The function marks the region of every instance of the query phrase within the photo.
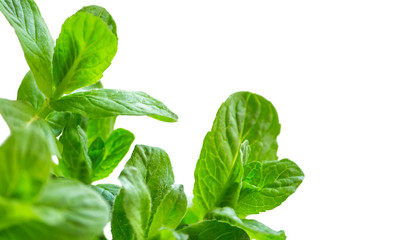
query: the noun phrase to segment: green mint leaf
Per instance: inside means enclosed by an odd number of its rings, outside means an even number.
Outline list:
[[[110,66],[111,62],[115,55],[117,50],[117,38],[110,30],[105,22],[98,17],[86,12],[79,12],[66,20],[62,27],[61,32],[56,44],[53,61],[53,86],[55,90],[53,97],[56,98],[80,88],[96,83],[101,79],[104,71]]]
[[[24,130],[14,131],[0,148],[0,197],[9,198],[13,198],[26,201],[30,201],[36,198],[40,190],[50,176],[51,163],[52,163],[50,150],[46,139],[42,138],[37,129],[32,127]]]
[[[233,209],[228,207],[223,208],[218,208],[213,210],[207,214],[207,217],[211,219],[217,219],[215,220],[226,222],[232,225],[242,229],[246,231],[251,238],[257,240],[285,240],[287,235],[282,231],[275,231],[269,228],[263,224],[255,220],[241,219],[238,217]]]
[[[159,148],[142,145],[136,145],[133,151],[133,153],[129,161],[127,162],[126,167],[134,167],[138,169],[144,180],[150,192],[150,195],[152,199],[152,213],[154,214],[164,197],[168,192],[168,191],[174,183],[174,176],[172,166],[168,154],[163,150]]]
[[[242,177],[242,164],[254,161],[275,160],[278,145],[276,139],[280,131],[280,126],[276,111],[271,103],[259,95],[247,92],[239,92],[230,96],[222,105],[218,111],[211,131],[206,135],[198,162],[195,171],[194,200],[193,198],[194,206],[198,205],[202,216],[208,211],[216,207],[222,207],[226,206],[235,207],[236,201],[241,187]],[[242,148],[243,154],[241,154],[241,144],[245,144]],[[250,147],[253,151],[248,151]]]
[[[250,240],[248,234],[243,230],[237,227],[233,226],[228,223],[214,220],[207,220],[194,224],[182,229],[180,232],[184,233],[188,235],[190,240],[208,240],[212,239],[225,240]]]
[[[87,138],[86,134],[82,128],[78,123],[79,117],[72,115],[60,138],[60,142],[63,144],[63,148],[62,157],[59,161],[59,166],[65,177],[79,180],[85,183],[91,183],[92,165],[91,159],[89,157],[88,153]]]
[[[97,157],[96,159],[92,159],[92,168],[93,166],[92,175],[93,175],[92,180],[94,181],[102,179],[108,177],[113,171],[128,152],[132,143],[135,139],[134,135],[130,132],[124,129],[119,128],[113,131],[103,146],[105,151],[103,157]]]
[[[88,154],[93,164],[93,169],[94,167],[94,163],[102,162],[104,158],[106,151],[104,142],[100,137],[96,139],[95,140],[95,141],[91,143],[91,144],[88,149]]]
[[[33,0],[0,0],[0,10],[4,15],[14,29],[22,47],[26,60],[32,72],[39,89],[47,96],[51,96],[52,90],[52,71],[51,67],[53,54],[54,42],[46,24],[43,19],[37,6]]]
[[[85,91],[73,93],[51,102],[51,107],[58,111],[66,111],[80,114],[87,117],[94,118],[109,117],[121,115],[148,116],[163,121],[170,122],[174,122],[179,118],[161,102],[142,92],[136,92],[108,89],[94,89],[96,90]]]
[[[18,90],[17,100],[25,101],[26,103],[30,105],[38,112],[39,112],[43,105],[45,100],[45,96],[44,95],[39,89],[35,81],[34,76],[30,70],[25,76]]]
[[[35,113],[35,110],[30,106],[24,102],[8,100],[4,99],[0,99],[0,113],[9,127],[12,132],[25,129],[29,127],[33,127],[38,129],[38,134],[40,138],[46,139],[46,143],[48,146],[52,154],[60,156],[60,152],[56,142],[57,141],[49,125]]]
[[[106,23],[108,27],[115,36],[117,37],[117,27],[115,22],[113,18],[108,11],[104,8],[99,6],[94,5],[88,6],[84,7],[77,12],[86,12],[98,17]]]
[[[53,132],[56,137],[60,135],[67,124],[70,118],[70,113],[64,112],[51,111],[53,112],[49,113],[45,119],[51,128]]]
[[[111,208],[113,207],[116,196],[118,195],[121,189],[121,187],[117,185],[113,184],[100,184],[96,185],[91,185],[91,187],[105,199]]]
[[[100,138],[104,141],[106,141],[111,134],[114,128],[116,117],[107,117],[105,118],[89,118],[88,120],[87,133],[88,139],[88,143],[89,145],[93,142],[98,138]]]
[[[137,168],[129,166],[124,169],[119,177],[122,187],[120,194],[115,201],[112,222],[112,231],[113,239],[145,239],[146,232],[148,228],[151,212],[151,201],[150,194],[141,173]]]
[[[33,204],[30,211],[36,215],[34,219],[0,230],[0,239],[25,239],[29,240],[40,239],[57,239],[61,240],[84,239],[92,239],[100,235],[109,219],[109,209],[106,203],[97,193],[81,183],[70,180],[51,180],[46,184],[39,197],[36,203]],[[25,210],[22,207],[21,211]]]
[[[245,167],[247,176],[245,176],[243,185],[237,205],[235,209],[239,217],[245,217],[251,214],[257,214],[274,208],[278,206],[288,198],[292,194],[296,191],[297,187],[301,184],[304,178],[304,174],[297,164],[287,159],[285,159],[278,161],[267,161],[263,162],[258,165],[254,164],[250,166]]]
[[[163,227],[171,229],[175,229],[180,223],[185,214],[187,207],[187,199],[182,185],[177,185],[172,187],[164,197],[161,202],[156,211],[153,217],[149,230],[148,236],[149,238],[154,237],[159,230]]]

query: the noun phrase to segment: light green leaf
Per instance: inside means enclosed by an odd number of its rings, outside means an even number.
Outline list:
[[[111,208],[113,207],[116,196],[118,195],[121,189],[121,187],[117,185],[113,184],[100,184],[96,185],[91,185],[91,187],[105,199]]]
[[[51,107],[58,111],[66,111],[80,114],[87,117],[94,118],[109,117],[121,115],[148,116],[162,121],[171,122],[175,122],[179,118],[161,102],[142,92],[136,92],[108,89],[94,89],[96,90],[85,91],[73,93],[51,102]]]
[[[195,171],[194,200],[194,205],[198,205],[202,212],[202,216],[208,211],[216,207],[222,207],[226,206],[235,207],[236,199],[241,186],[242,174],[242,161],[251,162],[256,161],[273,160],[277,159],[276,153],[278,148],[276,138],[281,130],[276,111],[273,106],[269,101],[258,95],[247,92],[239,92],[230,96],[222,105],[218,111],[211,131],[206,135],[198,162]],[[246,156],[242,158],[241,149],[241,144],[247,140],[248,147],[244,147],[243,151]],[[252,151],[247,151],[250,147]]]
[[[104,152],[103,158],[99,157],[100,158],[93,159],[92,164],[93,169],[92,174],[93,175],[92,180],[94,181],[102,179],[108,177],[118,165],[127,153],[131,145],[135,138],[132,133],[124,129],[119,128],[112,132],[112,133],[105,143],[104,146],[105,151]]]
[[[87,6],[82,8],[79,12],[86,12],[98,17],[106,23],[108,27],[115,36],[117,37],[117,27],[115,22],[113,18],[107,10],[102,7],[94,5],[90,5],[92,6]]]
[[[190,237],[186,234],[181,233],[174,231],[176,230],[165,228],[164,228],[157,232],[158,233],[154,236],[147,239],[152,240],[188,240],[189,238]]]
[[[241,219],[238,217],[233,209],[228,207],[223,208],[219,208],[215,209],[208,213],[207,217],[211,219],[217,219],[215,220],[226,222],[232,225],[242,229],[246,231],[251,238],[257,240],[285,240],[287,235],[282,231],[275,231],[269,228],[263,224],[255,220]]]
[[[117,38],[111,31],[106,23],[98,17],[86,12],[79,12],[67,19],[63,25],[59,38],[57,39],[53,61],[53,86],[55,89],[53,96],[54,99],[58,98],[64,94],[70,93],[75,90],[98,82],[102,77],[104,71],[110,66],[111,62],[115,55],[117,50]]]
[[[31,70],[39,88],[46,96],[51,96],[52,71],[51,71],[54,43],[46,24],[43,19],[37,6],[33,0],[0,0],[0,10],[4,15],[14,29],[22,47],[26,60]]]
[[[38,88],[33,75],[31,71],[29,71],[25,76],[18,90],[17,100],[25,101],[26,103],[30,105],[38,112],[42,107],[44,103],[45,99],[45,97],[43,93]]]
[[[78,119],[73,115],[71,117],[60,138],[60,142],[63,144],[63,148],[62,157],[59,161],[59,166],[63,173],[65,177],[79,180],[85,183],[91,183],[92,165],[91,160],[88,155],[87,138],[86,134],[78,123]]]
[[[41,137],[36,128],[27,128],[26,130],[14,131],[11,135],[0,148],[0,197],[10,198],[14,198],[26,201],[30,201],[36,198],[40,190],[49,177],[52,163],[51,154],[45,139]]]
[[[104,141],[106,141],[111,134],[114,128],[115,120],[116,122],[116,117],[108,117],[106,118],[89,118],[88,120],[87,133],[88,139],[88,143],[89,145],[93,142],[98,138],[100,138]]]
[[[180,223],[185,214],[187,207],[187,199],[182,185],[177,185],[172,187],[169,191],[164,197],[157,209],[154,216],[150,226],[149,231],[148,237],[150,238],[155,236],[158,231],[163,227],[171,229],[175,229]]]
[[[39,137],[40,138],[46,139],[46,143],[49,147],[51,153],[60,157],[60,153],[56,143],[56,139],[49,125],[35,113],[35,111],[32,107],[25,103],[20,101],[15,101],[3,99],[0,99],[0,113],[3,117],[12,132],[26,129],[30,127],[37,128]]]
[[[70,118],[70,113],[64,112],[62,112],[52,111],[45,119],[48,123],[52,129],[53,132],[56,137],[60,135],[67,124]]]
[[[133,153],[129,161],[127,162],[126,167],[134,167],[138,169],[144,180],[150,192],[150,195],[152,199],[152,214],[155,214],[156,210],[164,197],[174,182],[174,178],[172,166],[168,155],[165,151],[159,148],[142,145],[136,145],[134,149]]]
[[[222,240],[248,240],[250,239],[246,232],[241,229],[224,222],[220,222],[215,220],[203,221],[189,226],[179,231],[189,235],[189,240],[209,240],[213,239]]]
[[[238,202],[235,210],[240,217],[244,217],[253,214],[257,214],[274,208],[278,206],[288,198],[292,194],[296,191],[297,187],[301,184],[304,178],[304,175],[301,169],[293,162],[287,159],[285,159],[278,161],[266,161],[261,163],[261,173],[259,169],[255,171],[255,176],[249,178],[249,175],[245,178]],[[258,174],[262,174],[259,177]]]
[[[69,180],[51,180],[42,190],[38,200],[31,208],[32,213],[35,214],[35,218],[20,224],[11,226],[0,231],[0,239],[17,240],[31,240],[46,239],[70,240],[74,239],[90,240],[100,235],[109,219],[109,209],[106,203],[97,193],[80,183]],[[24,209],[19,210],[24,212]]]
[[[112,228],[113,240],[121,239],[145,239],[145,235],[147,230],[151,213],[151,200],[149,191],[141,174],[139,169],[129,166],[124,169],[119,178],[123,188],[120,193],[115,202],[113,215]],[[127,220],[124,219],[124,215]]]

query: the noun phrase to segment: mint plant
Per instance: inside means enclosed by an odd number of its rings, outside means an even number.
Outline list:
[[[127,154],[134,140],[134,134],[122,128],[115,129],[116,118],[121,115],[146,116],[165,122],[175,122],[179,118],[161,102],[143,92],[105,89],[101,82],[104,72],[110,65],[117,51],[118,40],[116,23],[108,11],[99,6],[84,7],[64,22],[58,40],[54,42],[34,0],[0,0],[0,10],[14,29],[21,45],[30,70],[25,75],[18,90],[17,100],[0,99],[0,113],[9,127],[11,134],[0,147],[0,239],[91,240],[106,239],[103,233],[104,227],[110,221],[113,240],[153,239],[287,239],[283,231],[275,231],[254,220],[248,219],[250,215],[274,209],[294,193],[305,176],[295,163],[287,159],[279,160],[277,153],[278,145],[276,139],[280,131],[280,126],[277,113],[272,104],[259,95],[247,92],[235,93],[220,107],[212,128],[206,135],[195,171],[194,197],[191,202],[186,196],[182,185],[175,184],[171,162],[166,152],[159,148],[142,145],[136,145],[119,178],[121,185],[93,183],[109,176]],[[53,163],[53,157],[57,157],[58,163]]]

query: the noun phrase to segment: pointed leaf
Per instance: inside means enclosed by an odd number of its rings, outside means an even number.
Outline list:
[[[258,182],[253,178],[247,177],[244,182],[237,205],[235,209],[239,217],[245,217],[251,214],[258,214],[258,213],[273,209],[278,206],[288,198],[292,194],[296,191],[297,187],[301,184],[304,178],[304,175],[301,169],[293,162],[287,159],[284,159],[279,161],[266,161],[261,164],[261,178]]]
[[[46,96],[51,96],[52,71],[51,71],[54,42],[48,29],[46,24],[43,19],[37,6],[33,0],[0,0],[0,10],[4,15],[14,29],[22,47],[26,60],[31,70],[39,88]]]
[[[161,102],[142,92],[136,92],[108,89],[94,89],[96,90],[85,91],[73,93],[51,102],[51,106],[58,111],[66,111],[80,114],[87,117],[94,118],[110,117],[114,116],[123,115],[148,116],[162,121],[171,122],[175,122],[179,118]]]
[[[102,158],[100,157],[92,160],[92,165],[93,169],[92,173],[93,175],[92,180],[94,181],[108,177],[118,165],[127,153],[131,145],[135,138],[132,133],[122,128],[114,130],[107,140],[104,145],[104,154]]]
[[[105,22],[98,17],[86,12],[79,12],[67,19],[63,25],[59,38],[57,39],[53,61],[54,76],[53,81],[53,85],[56,90],[53,97],[56,98],[80,88],[96,83],[100,80],[105,70],[110,66],[111,62],[114,57],[117,50],[117,38],[110,30]]]

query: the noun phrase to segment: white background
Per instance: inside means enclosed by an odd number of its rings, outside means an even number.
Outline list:
[[[407,176],[410,170],[410,88],[408,84],[410,77],[410,6],[407,1],[350,0],[340,1],[171,1],[79,1],[54,1],[36,0],[54,38],[58,36],[61,26],[65,19],[85,5],[98,4],[106,7],[114,17],[118,25],[119,49],[111,67],[106,71],[103,79],[104,87],[144,91],[161,100],[180,116],[180,122],[171,124],[159,122],[146,117],[120,117],[116,126],[130,129],[136,136],[135,142],[164,148],[170,155],[174,168],[177,183],[184,183],[188,196],[192,193],[194,168],[205,134],[210,128],[218,107],[231,93],[241,90],[256,92],[271,100],[279,113],[282,129],[279,139],[279,157],[293,159],[305,171],[306,179],[296,193],[277,209],[256,217],[272,228],[286,231],[289,240],[389,239],[410,240],[410,182]],[[0,16],[0,97],[15,99],[18,85],[28,69],[15,34],[4,18]],[[6,138],[8,131],[4,121],[0,121],[1,140]],[[120,171],[116,171],[108,181],[115,182]]]

